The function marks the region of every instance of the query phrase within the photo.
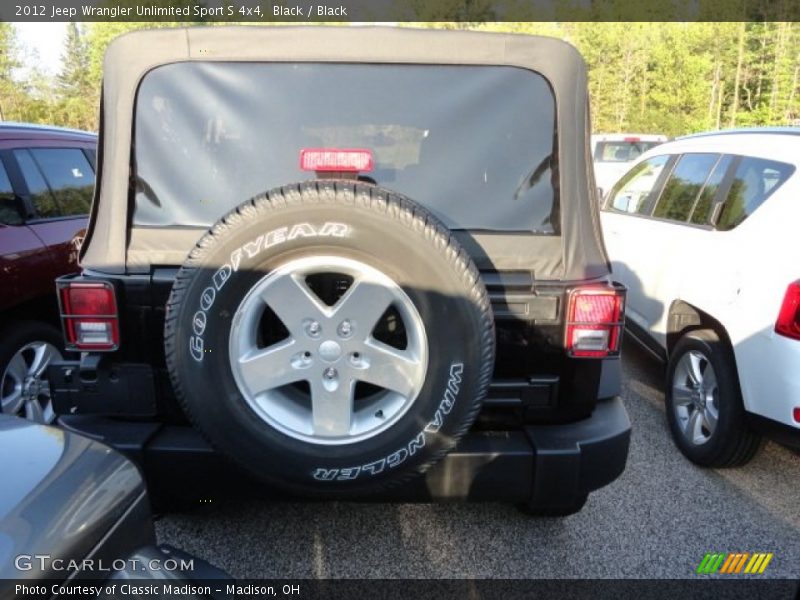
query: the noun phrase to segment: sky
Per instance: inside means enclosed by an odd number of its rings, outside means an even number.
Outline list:
[[[59,22],[35,23],[26,23],[18,22],[14,24],[19,42],[29,51],[24,56],[26,63],[22,70],[33,66],[32,61],[37,61],[42,70],[52,75],[56,74],[60,68],[64,41],[66,34],[67,23]],[[380,25],[392,25],[395,23],[373,23]]]
[[[36,60],[41,69],[50,74],[56,74],[60,68],[67,23],[54,22],[56,23],[14,23],[17,33],[18,42],[28,51],[23,55],[28,63],[32,60]],[[30,69],[31,64],[24,65]]]

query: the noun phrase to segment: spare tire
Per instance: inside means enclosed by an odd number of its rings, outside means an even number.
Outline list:
[[[476,418],[491,377],[494,358],[494,323],[486,291],[470,258],[442,224],[421,206],[402,196],[372,185],[345,181],[316,181],[281,187],[246,202],[218,221],[198,243],[176,277],[167,307],[165,329],[166,360],[172,383],[188,417],[210,443],[261,480],[295,491],[338,495],[376,491],[425,471],[455,445]]]

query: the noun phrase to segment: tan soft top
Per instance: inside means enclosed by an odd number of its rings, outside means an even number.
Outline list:
[[[580,54],[570,45],[557,39],[532,36],[469,32],[375,27],[271,27],[241,26],[146,30],[129,33],[113,41],[105,55],[97,181],[89,235],[82,250],[82,267],[95,271],[116,274],[128,272],[129,223],[131,195],[129,191],[136,92],[141,79],[151,70],[165,64],[188,61],[341,62],[513,66],[534,70],[549,80],[556,98],[561,233],[559,256],[554,256],[552,239],[547,245],[551,250],[545,261],[549,277],[573,280],[606,276],[610,271],[600,232],[591,163],[588,153],[588,108],[586,66]],[[494,241],[498,253],[503,254],[502,236]],[[184,245],[188,236],[175,235],[175,240]],[[171,238],[165,231],[158,244],[162,245]]]

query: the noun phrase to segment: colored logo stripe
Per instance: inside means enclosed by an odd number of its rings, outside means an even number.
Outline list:
[[[749,557],[749,553],[737,553],[735,554],[731,553],[726,560],[720,572],[722,573],[729,574],[738,573],[744,564],[744,561]]]
[[[719,553],[707,553],[701,563],[698,567],[697,572],[699,574],[711,574],[716,573],[726,556],[725,554]]]
[[[696,573],[701,574],[713,574],[718,572],[721,574],[738,574],[743,572],[747,574],[760,574],[764,572],[767,566],[773,557],[773,553],[755,553],[751,555],[750,553],[706,553],[703,559],[697,568]]]
[[[750,561],[744,571],[746,573],[756,573],[760,574],[764,572],[767,566],[773,557],[773,553],[758,553],[753,555]]]
[[[728,573],[731,567],[736,561],[738,559],[738,555],[734,554],[728,554],[727,558],[726,558],[720,571],[722,573]]]
[[[741,571],[750,555],[749,553],[743,553],[740,559],[737,563],[735,569],[730,572],[734,573],[738,573],[737,574]]]

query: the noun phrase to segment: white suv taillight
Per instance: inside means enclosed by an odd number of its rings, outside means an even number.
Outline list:
[[[58,293],[61,309],[61,315],[67,350],[80,351],[111,351],[119,348],[119,324],[114,289],[109,282],[92,282],[67,281],[58,283]]]
[[[778,318],[775,325],[775,332],[789,338],[800,340],[800,279],[789,285],[785,294]]]
[[[568,354],[573,357],[594,358],[611,356],[619,354],[620,342],[624,320],[624,302],[625,288],[591,287],[573,289],[568,296],[565,348]]]

